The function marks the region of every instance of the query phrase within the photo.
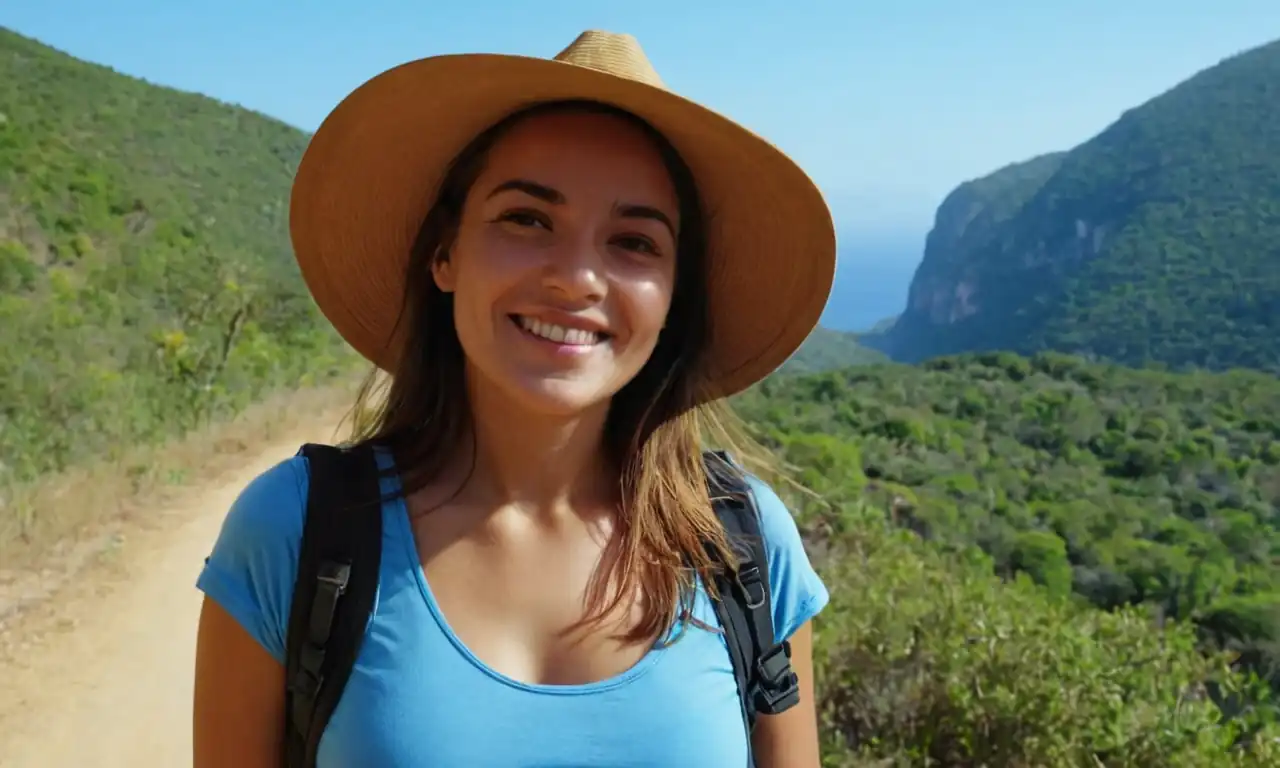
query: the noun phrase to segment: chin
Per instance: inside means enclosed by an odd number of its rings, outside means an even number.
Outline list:
[[[525,365],[515,360],[498,358],[491,367],[472,366],[470,373],[482,387],[518,410],[536,416],[568,419],[607,409],[613,398],[638,372],[612,364],[585,365],[574,369],[549,370],[545,365]]]
[[[579,416],[607,406],[618,389],[594,382],[544,378],[512,382],[508,391],[529,411],[541,415],[568,418]]]

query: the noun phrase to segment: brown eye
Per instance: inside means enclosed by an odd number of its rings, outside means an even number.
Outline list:
[[[550,224],[544,215],[537,211],[520,209],[505,212],[498,217],[495,221],[504,222],[509,222],[519,227],[530,227],[541,226],[550,230]]]
[[[659,255],[659,250],[654,242],[646,237],[635,235],[626,235],[615,238],[614,242],[625,249],[645,253],[652,255]]]

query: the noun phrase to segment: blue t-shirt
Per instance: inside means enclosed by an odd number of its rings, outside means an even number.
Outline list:
[[[420,564],[405,504],[401,498],[384,504],[383,552],[377,601],[355,668],[321,742],[317,768],[404,766],[480,767],[644,766],[648,768],[739,768],[746,764],[747,744],[731,664],[723,636],[691,625],[675,644],[656,647],[631,669],[604,681],[582,685],[529,685],[495,672],[474,656],[451,630],[433,596]],[[306,506],[308,463],[300,456],[282,462],[253,479],[234,503],[196,585],[227,611],[281,663]],[[751,477],[767,545],[775,629],[780,641],[824,608],[830,596],[808,561],[794,519],[774,492],[759,480]],[[696,618],[718,628],[714,610],[704,591],[695,606]],[[384,492],[399,490],[395,479],[383,479]]]

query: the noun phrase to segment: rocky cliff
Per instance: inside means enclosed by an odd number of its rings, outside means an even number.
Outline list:
[[[1173,366],[1280,368],[1280,42],[1247,51],[1213,66],[1127,113],[1097,136],[1070,151],[1038,157],[959,186],[940,206],[902,316],[888,332],[863,336],[864,343],[906,361],[965,351],[1005,349],[1021,352],[1053,349],[1134,364],[1158,362]]]

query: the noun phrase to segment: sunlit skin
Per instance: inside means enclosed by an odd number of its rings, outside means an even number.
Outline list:
[[[657,344],[673,294],[679,205],[659,153],[642,132],[616,117],[594,114],[548,114],[520,123],[496,143],[466,202],[457,235],[432,272],[439,288],[454,295],[457,334],[465,352],[475,433],[473,446],[462,446],[438,478],[408,500],[414,518],[414,536],[431,589],[457,635],[483,663],[516,680],[553,685],[588,683],[619,674],[639,661],[649,645],[621,643],[614,633],[634,625],[641,607],[634,600],[608,626],[567,634],[584,615],[583,597],[619,511],[616,472],[602,459],[603,429],[610,398],[639,372]],[[281,734],[283,670],[219,606],[206,600],[200,626],[196,682],[196,766],[277,766]],[[780,716],[761,717],[753,739],[760,768],[815,768],[819,765],[812,685],[811,630],[806,624],[793,637],[793,663],[801,685],[802,703]],[[521,327],[521,317],[605,335],[573,345],[546,341]]]

